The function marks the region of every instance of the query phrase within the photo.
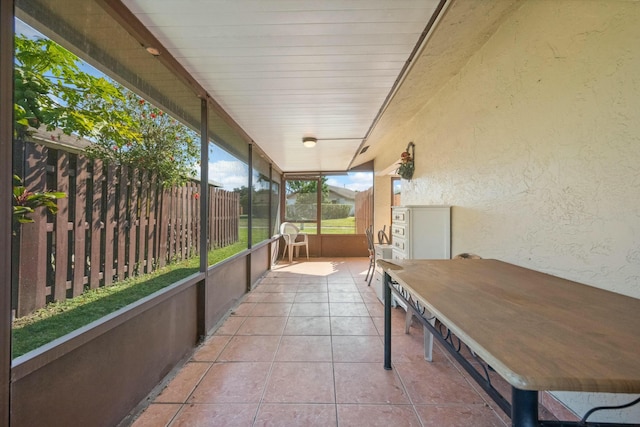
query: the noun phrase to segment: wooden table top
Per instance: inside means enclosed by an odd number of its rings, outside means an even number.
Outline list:
[[[443,323],[514,387],[525,390],[553,390],[634,393],[640,392],[640,300],[495,260],[466,260],[427,260],[377,261],[380,265]]]

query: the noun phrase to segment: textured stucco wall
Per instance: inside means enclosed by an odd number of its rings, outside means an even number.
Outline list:
[[[390,237],[391,215],[391,193],[392,189],[390,176],[387,175],[383,176],[374,176],[374,198],[375,202],[374,223],[374,238],[376,242],[378,241],[377,232],[382,229],[386,225],[385,233]]]
[[[452,253],[473,252],[487,258],[496,258],[584,283],[640,298],[640,24],[640,1],[600,0],[532,0],[523,2],[472,57],[412,119],[376,136],[386,147],[375,163],[383,167],[398,156],[408,141],[416,142],[416,171],[412,182],[403,181],[403,204],[453,204]],[[597,403],[626,402],[631,398],[567,393],[556,394],[580,414]],[[612,414],[600,419],[631,422],[640,420],[640,407],[620,415]]]

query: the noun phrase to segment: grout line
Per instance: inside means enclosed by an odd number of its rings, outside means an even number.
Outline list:
[[[270,367],[266,377],[262,392],[254,415],[252,425],[255,425],[257,421],[257,417],[263,405],[265,396],[267,391],[267,387],[271,378],[273,372],[274,366],[279,349],[283,338],[284,330],[288,321],[291,308],[290,308],[285,321],[285,325],[280,333],[279,337],[278,344],[272,358]]]
[[[183,410],[185,406],[185,404],[181,404],[180,407],[172,417],[166,425],[166,427],[171,427],[171,426],[178,417],[178,416]]]
[[[359,281],[357,275],[352,275],[351,278],[356,287],[358,293],[362,298],[368,313],[366,316],[332,316],[331,310],[327,316],[295,316],[298,317],[311,317],[315,318],[324,317],[328,317],[329,323],[329,332],[331,352],[331,357],[330,361],[331,365],[334,389],[334,398],[335,422],[338,427],[339,424],[335,362],[333,340],[335,333],[331,319],[343,317],[350,317],[369,318],[377,332],[376,335],[381,342],[383,337],[376,325],[374,313],[369,307],[364,299],[365,295],[373,293],[375,295],[373,287],[369,288],[358,285]],[[278,336],[277,346],[272,358],[266,377],[262,392],[253,417],[252,425],[257,426],[257,417],[265,404],[264,400],[266,395],[268,385],[272,377],[274,366],[277,360],[277,355],[281,347],[285,334],[286,326],[294,317],[291,316],[292,310],[295,303],[295,296],[294,301],[290,303],[290,308],[288,312],[285,316],[277,316],[285,318],[284,326],[279,334],[274,334],[271,336]],[[244,318],[239,327],[234,331],[213,362],[201,361],[199,363],[210,363],[210,365],[193,388],[191,392],[184,402],[169,421],[169,425],[175,421],[178,416],[188,404],[189,399],[195,390],[209,372],[216,361],[224,351],[234,337],[238,336],[240,329],[249,317],[255,318],[264,316],[254,316],[253,313],[248,313]],[[407,389],[407,385],[399,373],[395,361],[393,367],[394,373],[400,381],[403,391],[407,397],[408,403],[404,404],[387,404],[386,406],[394,407],[397,406],[410,406],[414,415],[417,419],[420,426],[424,427],[424,423],[417,411],[417,405],[413,400]],[[445,357],[444,362],[451,364],[460,374],[464,374],[460,370],[455,360],[451,360],[447,352],[441,351]],[[300,291],[300,287],[308,284],[295,283],[287,276],[286,284],[297,284],[298,286],[294,293],[297,295],[306,293]],[[475,389],[474,384],[464,375],[462,375],[464,379],[471,387],[485,401],[484,397]],[[505,422],[502,417],[498,415],[494,409],[489,405],[497,418],[504,424]],[[282,404],[291,405],[296,405],[301,403],[289,402],[281,402]],[[349,362],[354,364],[371,362],[361,361],[363,362]],[[326,281],[327,292],[329,295],[329,285]],[[355,403],[348,403],[342,405],[359,405]],[[269,283],[278,285],[277,280]],[[321,283],[307,283],[310,285],[317,285]],[[296,273],[293,277],[302,275]],[[322,336],[320,335],[312,334],[311,336]],[[192,359],[189,362],[197,362]],[[328,300],[329,306],[329,311],[331,306]],[[305,333],[304,336],[310,336]],[[347,302],[351,304],[355,302]],[[297,362],[293,360],[290,362]]]
[[[329,305],[329,326],[331,353],[331,366],[333,379],[334,393],[334,399],[335,417],[336,426],[339,426],[338,410],[337,393],[337,389],[335,369],[334,351],[333,340],[333,336],[334,331],[333,331],[330,303]]]

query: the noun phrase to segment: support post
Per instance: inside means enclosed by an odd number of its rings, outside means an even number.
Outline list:
[[[201,156],[200,175],[201,179],[200,184],[200,219],[199,236],[200,242],[199,246],[200,258],[200,272],[205,273],[205,277],[198,285],[197,292],[198,296],[197,329],[198,335],[201,341],[206,337],[209,329],[207,322],[207,285],[206,274],[208,266],[208,261],[209,209],[208,160],[208,144],[209,140],[208,133],[208,99],[201,99]]]
[[[384,282],[383,286],[384,290],[384,361],[384,369],[388,370],[392,370],[391,363],[391,294],[390,283],[391,279],[388,273],[384,272]]]
[[[0,253],[0,426],[9,426],[10,420],[11,329],[12,325],[11,317],[11,295],[12,273],[11,269],[12,219],[12,193],[13,181],[12,177],[13,139],[13,99],[14,7],[14,1],[9,0],[0,2],[0,207],[0,248],[4,248]]]
[[[247,293],[251,291],[252,283],[252,260],[253,254],[252,250],[253,244],[253,198],[254,194],[253,173],[253,145],[252,143],[248,145],[248,169],[249,173],[248,180],[248,194],[247,211],[248,245],[249,253],[246,258],[246,269],[247,273],[246,280],[246,288],[245,290]]]

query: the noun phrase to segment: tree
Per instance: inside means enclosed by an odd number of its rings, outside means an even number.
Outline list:
[[[190,177],[195,175],[195,167],[198,163],[200,144],[196,133],[164,112],[127,89],[114,83],[120,92],[124,94],[124,98],[116,100],[110,108],[116,108],[126,112],[131,118],[131,127],[135,134],[128,141],[121,138],[112,138],[109,133],[99,133],[96,143],[87,148],[87,153],[94,158],[99,158],[151,171],[155,174],[160,183],[169,184],[181,183]]]
[[[316,194],[318,186],[318,180],[314,179],[312,180],[287,180],[286,182],[287,194],[298,194],[298,197],[296,198],[296,202],[304,200],[304,203],[309,203],[308,196],[304,196],[300,199],[300,195],[305,194]],[[326,177],[320,177],[322,193],[322,199],[325,200],[328,196],[329,191]],[[313,203],[317,202],[314,199]]]
[[[243,186],[239,188],[234,188],[233,192],[239,194],[239,200],[240,206],[242,210],[242,213],[247,214],[248,214],[249,194],[249,190],[247,186]]]
[[[199,152],[199,140],[194,132],[165,113],[122,86],[104,77],[98,77],[82,70],[80,58],[50,40],[41,38],[31,39],[20,35],[15,38],[15,122],[16,136],[20,139],[29,134],[30,129],[45,125],[48,130],[61,129],[65,134],[88,138],[94,143],[86,151],[91,157],[147,170],[155,174],[160,183],[168,184],[179,183],[193,175]]]
[[[97,77],[81,70],[79,66],[80,61],[78,57],[50,40],[41,38],[31,39],[18,34],[15,38],[14,94],[15,135],[20,139],[29,134],[29,127],[37,128],[44,124],[48,130],[60,129],[67,135],[75,134],[81,137],[95,137],[98,132],[108,133],[115,139],[131,139],[134,135],[131,129],[132,119],[126,112],[113,108],[104,108],[125,97],[110,81],[102,77]]]

